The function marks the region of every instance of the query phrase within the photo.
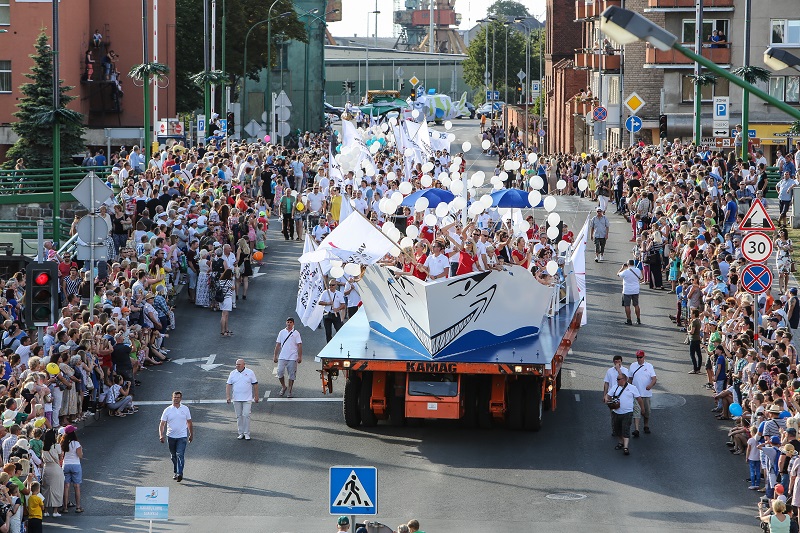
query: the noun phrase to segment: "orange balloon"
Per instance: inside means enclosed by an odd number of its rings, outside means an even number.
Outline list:
[[[261,261],[263,258],[263,253],[260,251],[256,251],[253,255],[253,259],[257,261]]]
[[[779,494],[779,495],[784,493],[784,488],[782,484],[777,484],[774,489],[775,491],[775,493]]]

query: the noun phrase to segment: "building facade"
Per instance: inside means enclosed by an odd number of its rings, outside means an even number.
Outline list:
[[[59,5],[60,75],[66,85],[75,86],[70,94],[76,97],[68,106],[84,115],[87,132],[86,140],[88,145],[106,145],[105,128],[141,128],[143,124],[143,91],[127,75],[132,67],[142,63],[142,2],[138,0],[61,0]],[[0,30],[8,30],[0,35],[0,154],[17,140],[10,127],[17,104],[22,97],[19,87],[30,80],[24,75],[30,72],[35,41],[42,30],[52,39],[52,2],[37,0],[0,0]],[[159,117],[175,117],[175,0],[157,0],[158,16],[156,31],[158,35],[158,62],[170,66],[170,74],[157,85]],[[148,42],[152,62],[153,40],[153,0],[148,1]],[[109,71],[104,70],[104,57],[114,54]],[[87,54],[93,62],[87,65]],[[95,33],[100,36],[95,43]]]

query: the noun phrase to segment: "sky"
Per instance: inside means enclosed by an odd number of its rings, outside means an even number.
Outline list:
[[[369,11],[375,11],[376,0],[343,0],[343,6],[342,21],[328,24],[331,35],[343,37],[355,35],[361,37],[367,36],[367,21],[369,17],[369,36],[374,35],[375,15],[370,15]],[[456,0],[455,7],[456,12],[460,13],[462,18],[460,29],[465,30],[475,25],[477,20],[485,17],[488,7],[493,4],[495,0]],[[377,0],[378,10],[378,37],[391,37],[393,33],[393,12],[395,0]],[[545,0],[520,0],[536,18],[543,19],[545,10]],[[404,5],[405,1],[401,0],[399,5]]]

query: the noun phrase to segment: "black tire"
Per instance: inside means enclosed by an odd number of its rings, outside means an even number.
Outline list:
[[[361,423],[361,415],[359,409],[359,399],[361,384],[361,380],[355,376],[351,376],[346,381],[344,390],[343,411],[345,422],[348,427],[357,428]]]
[[[461,384],[461,395],[464,406],[464,414],[461,420],[461,425],[466,428],[476,428],[478,425],[477,408],[476,387],[476,383],[474,378],[470,376],[463,376]]]
[[[476,407],[478,424],[480,428],[488,429],[492,427],[492,416],[489,407],[491,396],[491,378],[490,377],[478,380],[477,389],[477,405]]]
[[[552,398],[552,393],[547,393],[546,392],[545,397],[542,401],[542,410],[545,411],[551,411],[552,409],[552,403],[551,396]]]
[[[376,416],[370,406],[373,376],[372,372],[363,372],[361,387],[359,398],[359,409],[362,425],[366,427],[372,427],[376,426],[378,421]]]
[[[402,396],[397,396],[396,386],[392,380],[392,386],[388,388],[390,392],[389,401],[389,420],[391,425],[395,427],[400,427],[404,425],[406,421],[405,412],[405,390],[402,391]]]
[[[562,384],[562,374],[560,369],[557,375],[556,380],[555,389],[557,392],[561,390]]]
[[[523,425],[523,400],[522,381],[509,381],[507,384],[507,421],[509,429],[516,430],[520,430]]]
[[[523,428],[527,431],[537,431],[541,430],[543,409],[541,399],[541,390],[542,382],[538,379],[532,379],[523,382]]]

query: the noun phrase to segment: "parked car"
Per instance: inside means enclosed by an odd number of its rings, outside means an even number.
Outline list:
[[[341,115],[344,111],[344,108],[334,106],[326,102],[324,104],[324,111],[327,115],[328,114],[336,115],[337,117],[341,117]]]
[[[476,115],[480,117],[481,116],[486,115],[490,118],[498,118],[502,112],[502,109],[506,102],[499,101],[495,101],[494,103],[489,102],[485,103],[479,107],[476,111]]]
[[[470,119],[474,119],[476,114],[476,109],[474,105],[470,102],[465,102],[465,106],[466,106],[469,112],[469,117]],[[455,118],[464,118],[464,115],[459,115]]]

